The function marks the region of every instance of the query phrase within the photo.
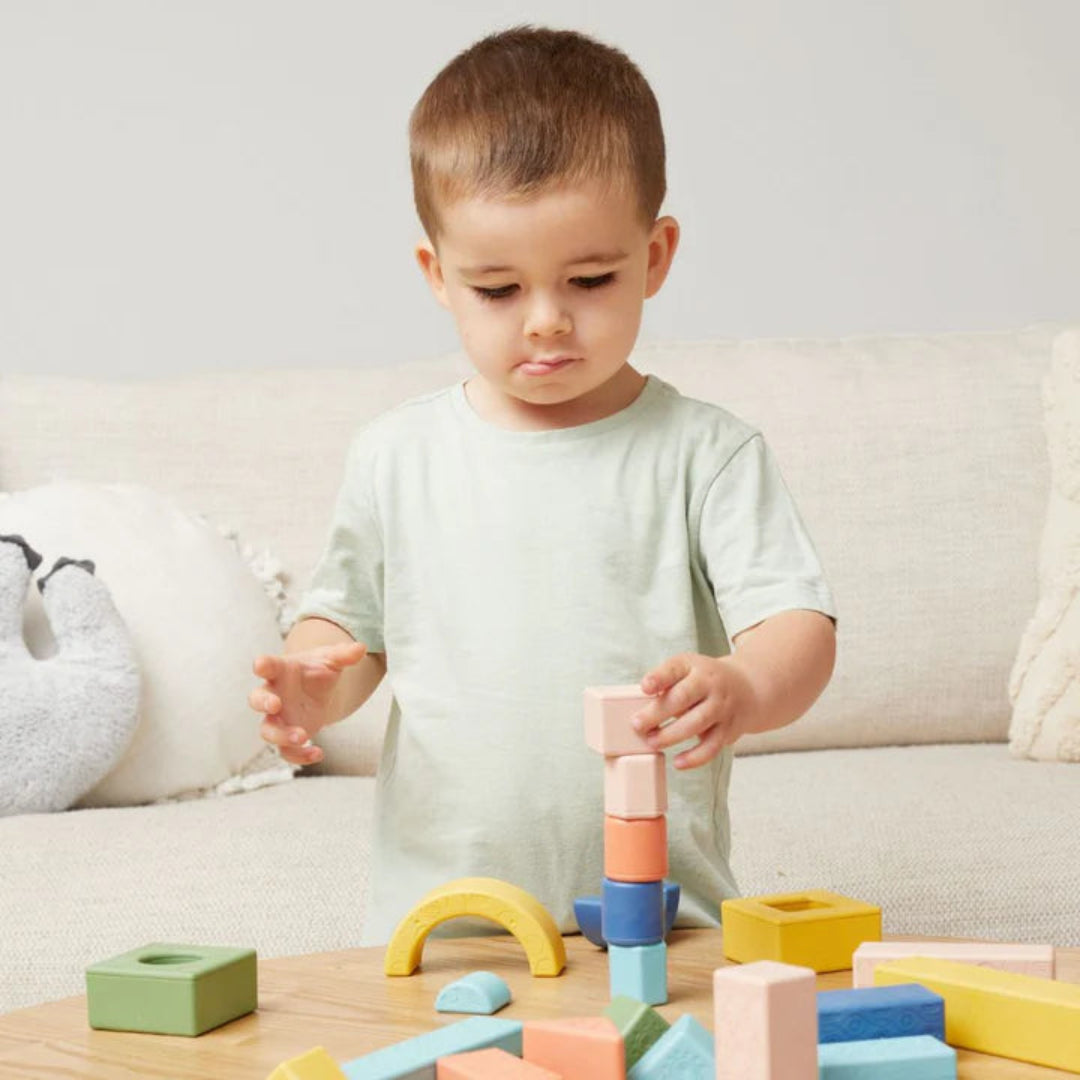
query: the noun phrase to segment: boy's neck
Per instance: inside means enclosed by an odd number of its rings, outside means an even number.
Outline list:
[[[473,410],[484,420],[496,426],[512,431],[539,431],[573,427],[601,420],[626,408],[636,400],[646,384],[647,378],[627,363],[607,381],[589,392],[567,401],[550,404],[532,404],[492,386],[480,373],[470,377],[465,384],[466,398]]]

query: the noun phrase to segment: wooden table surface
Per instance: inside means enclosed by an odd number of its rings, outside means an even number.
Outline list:
[[[259,1007],[256,1012],[196,1038],[99,1031],[87,1027],[85,997],[76,997],[0,1015],[0,1079],[11,1080],[181,1080],[203,1077],[219,1080],[265,1080],[279,1063],[320,1044],[340,1062],[464,1017],[434,1012],[434,997],[446,983],[476,969],[496,971],[509,983],[514,999],[498,1016],[520,1019],[599,1014],[609,1001],[606,955],[577,935],[566,937],[568,966],[559,978],[532,978],[522,948],[508,934],[486,937],[446,939],[428,938],[420,971],[408,978],[388,978],[382,974],[383,949],[360,949],[259,960]],[[680,930],[669,937],[669,1003],[658,1010],[672,1022],[687,1011],[712,1030],[711,972],[723,964],[720,930]],[[1048,1080],[1073,1074],[960,1050],[958,1076],[963,1080]],[[1080,984],[1080,949],[1058,949],[1058,978]],[[850,971],[819,976],[820,989],[850,987]]]

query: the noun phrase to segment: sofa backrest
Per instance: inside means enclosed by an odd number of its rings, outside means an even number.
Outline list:
[[[740,741],[739,752],[828,747],[1006,739],[1009,716],[1006,683],[1021,632],[1034,610],[1038,543],[1050,486],[1039,388],[1059,325],[1043,325],[1012,333],[863,336],[843,339],[661,342],[638,346],[636,363],[694,397],[716,402],[763,429],[822,557],[839,608],[839,656],[833,683],[807,716],[791,727]],[[472,370],[461,352],[395,367],[212,373],[143,382],[0,375],[0,490],[19,490],[56,479],[147,484],[277,556],[288,571],[290,598],[295,603],[321,550],[349,439],[355,427],[393,404],[457,380]],[[325,772],[371,772],[389,699],[387,686],[357,715],[327,734]]]

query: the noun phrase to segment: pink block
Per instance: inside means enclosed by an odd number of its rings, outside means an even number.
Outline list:
[[[666,757],[661,753],[616,755],[605,758],[604,803],[605,814],[628,819],[659,817],[666,814],[668,807],[666,769]]]
[[[1012,944],[989,942],[959,942],[924,940],[863,942],[853,953],[853,986],[857,988],[874,986],[873,971],[875,965],[892,960],[921,956],[950,960],[1005,971],[1051,979],[1055,977],[1055,954],[1053,945],[1029,944]]]
[[[816,975],[811,969],[772,961],[759,961],[748,964],[717,969],[714,973],[714,1023],[717,1080],[818,1080],[817,1043],[818,1036]]]
[[[630,754],[651,754],[655,752],[632,727],[631,718],[654,699],[642,693],[638,684],[617,686],[602,686],[586,688],[584,692],[584,722],[586,743],[592,749],[607,756]]]
[[[522,1031],[524,1060],[551,1070],[565,1080],[625,1080],[626,1074],[624,1045],[622,1036],[613,1021],[606,1017],[568,1018],[525,1022]]]

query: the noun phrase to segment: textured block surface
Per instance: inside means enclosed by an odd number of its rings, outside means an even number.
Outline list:
[[[956,1054],[953,1049],[931,1036],[916,1036],[827,1044],[819,1047],[819,1080],[956,1080],[957,1074]]]
[[[440,1058],[436,1064],[436,1080],[560,1080],[558,1074],[497,1048],[488,1049]]]
[[[444,986],[436,998],[435,1007],[437,1011],[491,1015],[506,1005],[512,1000],[509,986],[501,977],[489,971],[475,971]]]
[[[716,1073],[713,1036],[692,1016],[684,1014],[646,1053],[628,1074],[628,1080],[714,1080]]]
[[[717,1050],[716,1080],[818,1080],[816,975],[811,969],[769,961],[761,961],[739,966],[721,968],[714,971],[714,1031]]]
[[[604,813],[628,819],[649,818],[665,814],[668,808],[666,759],[664,754],[650,752],[646,754],[634,754],[605,757],[604,765]]]
[[[620,995],[629,997],[651,1005],[658,1005],[667,1003],[667,946],[662,942],[644,946],[622,946],[611,944],[608,950],[609,976],[609,989],[613,998]]]
[[[653,699],[642,693],[638,684],[590,687],[584,691],[584,723],[586,745],[605,756],[654,754],[655,752],[635,730],[632,725],[632,717]]]
[[[552,1070],[566,1080],[624,1080],[626,1071],[624,1045],[618,1029],[610,1018],[604,1016],[525,1022],[523,1034],[523,1056],[526,1060]]]
[[[927,940],[865,942],[856,949],[853,958],[853,987],[873,986],[873,969],[876,964],[914,956],[925,956],[1051,979],[1055,976],[1055,955],[1053,946],[1046,944],[1017,944],[986,942],[959,942]]]
[[[603,1013],[614,1022],[623,1040],[626,1068],[631,1068],[644,1054],[669,1028],[669,1022],[646,1003],[625,995],[613,995],[612,1000]]]
[[[661,881],[668,872],[668,853],[667,820],[665,816],[637,819],[625,819],[606,814],[604,818],[604,875],[613,880],[633,882]]]
[[[944,999],[918,984],[823,991],[818,992],[818,1043],[824,1043],[895,1038],[905,1036],[928,1035],[941,1040],[945,1039],[944,1016]]]
[[[85,972],[89,1025],[93,1028],[195,1036],[254,1010],[257,1005],[257,967],[255,950],[193,944],[153,943],[90,966]]]
[[[623,945],[628,946],[654,944],[663,940],[665,911],[663,881],[639,883],[619,882],[604,877],[601,905],[601,935],[609,945]]]

